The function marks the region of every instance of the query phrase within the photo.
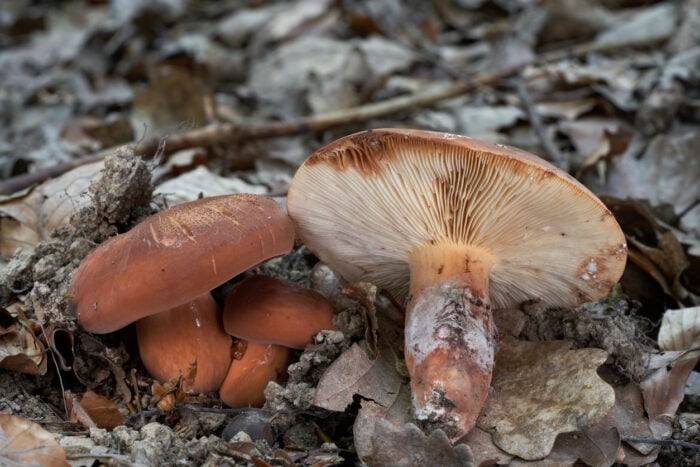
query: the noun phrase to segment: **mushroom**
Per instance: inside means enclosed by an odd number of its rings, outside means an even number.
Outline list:
[[[238,283],[228,292],[225,301],[223,319],[225,331],[235,337],[256,343],[277,344],[296,349],[303,349],[319,331],[326,329],[333,330],[337,329],[333,323],[334,311],[333,305],[323,296],[317,292],[293,283],[261,275],[253,275]]]
[[[70,296],[79,324],[89,332],[100,333],[112,332],[140,319],[176,308],[187,317],[160,316],[139,327],[140,347],[146,351],[144,362],[150,372],[162,365],[163,373],[155,371],[157,380],[172,373],[173,365],[185,372],[194,358],[198,365],[198,372],[209,373],[210,364],[201,361],[211,355],[230,355],[230,338],[224,338],[220,316],[201,302],[209,291],[264,260],[290,252],[294,242],[293,226],[285,212],[272,198],[256,195],[239,194],[206,198],[176,206],[149,217],[126,233],[112,238],[100,245],[81,263],[71,282]],[[206,388],[214,384],[214,380],[206,383],[196,378],[196,384]],[[169,345],[154,350],[148,340]],[[159,352],[166,362],[151,361]],[[158,332],[173,333],[168,336],[153,337]],[[215,371],[218,383],[222,381],[221,371]]]
[[[205,393],[217,391],[226,377],[231,361],[232,338],[223,330],[219,308],[209,292],[187,303],[140,319],[135,324],[140,357],[148,373],[161,383],[184,374],[193,363],[197,364],[194,381],[186,383],[185,391],[193,393]]]
[[[264,389],[269,381],[279,381],[285,376],[292,349],[304,349],[319,331],[326,329],[337,329],[333,323],[334,311],[333,305],[321,294],[293,283],[261,275],[253,275],[243,280],[230,289],[226,296],[223,317],[225,331],[239,340],[242,355],[234,359],[228,374],[219,391],[221,400],[232,407],[259,406],[264,403]]]
[[[290,362],[292,350],[283,346],[271,344],[265,344],[243,341],[239,341],[238,346],[239,350],[234,357],[225,379],[219,390],[219,396],[224,403],[232,407],[261,407],[265,401],[264,391],[269,381],[281,381],[286,375],[286,369]]]
[[[575,179],[533,155],[517,149],[450,134],[416,130],[382,129],[348,135],[314,152],[296,172],[286,202],[299,236],[310,250],[349,281],[370,281],[387,290],[398,302],[407,302],[405,325],[405,357],[410,376],[415,419],[445,429],[453,441],[471,430],[485,402],[493,371],[495,332],[491,309],[512,306],[534,298],[550,306],[572,306],[604,296],[618,280],[624,268],[627,249],[623,233],[606,206]]]

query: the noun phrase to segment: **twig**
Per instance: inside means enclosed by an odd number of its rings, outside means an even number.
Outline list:
[[[621,436],[620,440],[629,443],[636,443],[653,444],[665,446],[679,446],[694,449],[700,450],[700,444],[680,440],[670,439],[661,439],[647,438],[637,437]]]
[[[53,177],[58,176],[77,167],[101,160],[108,154],[116,151],[116,147],[93,155],[85,156],[75,159],[39,169],[31,173],[27,173],[6,179],[0,182],[0,195],[8,195]]]
[[[536,108],[535,104],[524,80],[518,79],[516,86],[518,94],[527,114],[531,124],[534,130],[551,160],[556,166],[563,170],[568,172],[570,164],[568,157],[562,153],[553,140],[549,136],[539,113]]]
[[[150,138],[136,146],[135,152],[145,158],[151,158],[160,150],[166,155],[186,148],[198,146],[209,147],[241,141],[249,141],[323,131],[343,125],[358,123],[412,109],[431,105],[439,101],[458,96],[472,90],[477,86],[495,82],[519,71],[520,67],[511,67],[483,74],[469,81],[455,83],[429,89],[406,96],[402,96],[349,109],[327,113],[286,122],[249,123],[237,124],[228,123],[211,125],[167,138]],[[78,166],[103,159],[107,155],[133,145],[126,145],[103,150],[96,154],[79,158],[69,162],[38,170],[32,173],[10,178],[0,183],[0,194],[10,194],[52,177],[57,176]]]
[[[138,383],[136,375],[136,369],[132,368],[130,372],[130,380],[134,389],[135,396],[134,399],[136,402],[137,413],[141,415],[141,421],[145,426],[145,417],[143,414],[143,408],[141,403],[141,399],[138,387]]]

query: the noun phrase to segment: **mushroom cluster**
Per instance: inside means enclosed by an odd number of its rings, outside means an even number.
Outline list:
[[[488,394],[494,362],[496,338],[491,309],[518,305],[533,298],[551,306],[572,306],[604,296],[618,280],[624,268],[627,249],[623,233],[606,206],[574,178],[525,151],[449,134],[415,130],[381,129],[346,136],[314,152],[297,171],[289,191],[287,205],[298,235],[309,249],[348,281],[369,281],[387,290],[399,303],[406,303],[405,332],[405,357],[409,372],[415,419],[445,429],[452,440],[459,439],[473,427]]]
[[[224,401],[233,406],[262,405],[262,390],[269,379],[279,379],[286,368],[292,348],[304,347],[320,329],[332,329],[333,308],[321,294],[272,279],[260,279],[242,282],[229,293],[225,312],[226,328],[210,291],[257,264],[290,251],[295,243],[292,223],[283,209],[271,198],[255,195],[229,195],[203,199],[179,205],[149,217],[126,233],[112,238],[100,245],[81,263],[72,280],[70,296],[79,324],[90,333],[109,333],[135,322],[140,355],[145,367],[153,377],[162,382],[185,373],[194,362],[197,366],[194,382],[185,390],[198,393],[219,390]],[[305,310],[313,304],[316,315],[324,314],[309,326],[247,329],[243,321],[268,322],[275,319],[292,321],[312,312]],[[271,306],[261,313],[264,304],[255,303],[253,296],[273,297],[287,306],[276,310]],[[260,343],[279,335],[285,336],[276,345]],[[233,350],[231,335],[256,342],[239,341]]]

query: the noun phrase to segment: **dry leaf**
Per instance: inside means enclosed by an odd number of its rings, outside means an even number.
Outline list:
[[[396,370],[395,364],[389,352],[380,351],[377,359],[372,360],[364,349],[358,344],[354,344],[333,362],[323,375],[317,386],[313,404],[329,410],[342,411],[353,402],[353,395],[358,394],[383,406],[391,405],[399,391],[402,381]]]
[[[374,449],[373,439],[378,436],[377,427],[377,423],[381,420],[389,423],[395,427],[401,427],[413,421],[410,391],[408,385],[404,384],[396,395],[394,401],[388,405],[381,405],[373,401],[365,399],[361,400],[361,407],[355,420],[353,427],[353,437],[355,448],[359,457],[364,461],[368,463],[368,456],[371,456]]]
[[[502,450],[494,444],[492,434],[476,426],[463,438],[459,441],[470,447],[475,464],[479,466],[504,465],[510,465],[514,457]]]
[[[202,165],[194,169],[160,184],[155,188],[154,192],[163,196],[168,206],[173,206],[181,203],[195,200],[201,197],[208,197],[227,194],[238,193],[265,194],[269,191],[265,186],[250,184],[239,178],[219,176]]]
[[[68,466],[65,453],[51,434],[37,424],[19,416],[4,414],[0,414],[0,464],[11,466],[22,466],[37,465],[49,467]]]
[[[562,118],[568,120],[574,120],[583,114],[588,112],[594,108],[596,104],[596,99],[590,98],[579,98],[575,99],[540,102],[535,105],[536,112],[544,117]]]
[[[671,421],[685,395],[685,386],[689,376],[699,359],[690,357],[684,352],[669,351],[664,353],[656,362],[650,362],[650,368],[659,367],[651,373],[640,383],[645,408],[650,420],[650,427],[655,438],[668,438],[671,433]]]
[[[640,389],[636,383],[630,382],[626,386],[615,388],[616,394],[616,403],[613,409],[599,425],[616,427],[621,436],[639,438],[652,438],[653,434],[650,428],[650,423],[645,411]],[[655,460],[660,448],[658,445],[624,442],[622,446],[624,458],[620,461],[629,466],[647,465]]]
[[[582,349],[570,350],[571,343],[562,341],[525,342],[506,337],[501,343],[501,347],[497,355],[492,384],[493,390],[478,421],[478,426],[492,433],[496,444],[507,452],[528,460],[543,459],[552,450],[557,434],[579,430],[592,425],[603,418],[615,403],[614,390],[597,375],[596,370],[607,359],[607,353],[599,349]]]
[[[80,404],[85,411],[99,428],[110,430],[124,423],[124,417],[113,402],[103,396],[99,395],[92,391],[87,391],[81,399]]]
[[[664,350],[670,350],[677,351],[686,350],[700,345],[700,306],[690,308],[669,310],[664,313],[657,340],[660,348]]]
[[[35,335],[30,326],[21,316],[13,317],[7,309],[0,307],[0,368],[36,375],[42,375],[46,373],[47,368],[46,349],[39,339]]]
[[[700,159],[697,154],[697,149],[700,145],[700,129],[684,129],[657,136],[646,146],[642,155],[629,152],[620,157],[611,159],[608,164],[607,175],[602,181],[595,173],[585,173],[581,180],[597,194],[605,194],[619,198],[645,199],[653,206],[664,204],[671,204],[676,214],[685,213],[680,220],[680,226],[689,231],[700,228],[700,207],[684,212],[700,198]]]
[[[621,154],[629,142],[633,132],[623,121],[611,118],[596,118],[592,117],[573,121],[564,120],[558,124],[558,128],[569,137],[581,156],[586,157],[581,170],[594,166],[601,158]]]
[[[609,48],[643,46],[647,46],[666,39],[670,37],[676,29],[678,18],[678,6],[672,3],[662,3],[637,10],[627,19],[620,18],[620,21],[614,23],[610,29],[598,35],[595,40],[594,45],[598,50]]]
[[[28,193],[10,197],[0,201],[0,256],[7,259],[14,254],[16,249],[21,248],[27,251],[32,251],[35,244],[47,238],[56,228],[68,224],[72,214],[89,202],[89,198],[81,195],[87,191],[92,179],[103,167],[103,162],[99,162],[81,166],[31,189]]]
[[[427,436],[415,425],[408,423],[402,426],[398,427],[385,420],[378,420],[375,427],[375,435],[373,439],[373,452],[367,459],[368,465],[402,467],[434,465],[448,467],[474,467],[471,453],[468,447],[462,444],[453,447],[443,430],[436,430]]]
[[[519,120],[524,119],[525,113],[519,107],[511,106],[467,106],[461,105],[455,109],[455,114],[458,125],[457,132],[463,134],[473,137],[482,137],[492,135],[500,129],[511,127]]]

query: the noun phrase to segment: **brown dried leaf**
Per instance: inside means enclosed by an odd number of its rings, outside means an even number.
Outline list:
[[[68,466],[65,453],[51,434],[37,424],[19,416],[4,414],[0,414],[0,465],[38,465],[50,467]]]
[[[503,465],[511,465],[511,461],[515,458],[513,455],[507,453],[494,444],[492,434],[476,426],[463,438],[459,441],[470,447],[475,464],[480,466]]]
[[[686,350],[700,345],[700,306],[690,308],[671,310],[667,310],[664,314],[658,336],[658,343],[660,348],[664,350]]]
[[[353,402],[353,395],[358,394],[383,406],[390,406],[399,391],[402,381],[396,369],[393,353],[381,350],[377,358],[373,361],[366,352],[359,344],[354,344],[334,361],[324,374],[318,384],[313,404],[329,410],[342,411]]]
[[[86,192],[92,179],[103,167],[103,162],[81,166],[46,182],[32,189],[26,193],[10,197],[0,201],[0,256],[7,258],[11,257],[19,247],[27,251],[32,251],[35,244],[47,238],[56,228],[68,224],[72,214],[89,202],[89,198],[80,195]]]
[[[376,422],[373,443],[373,452],[366,458],[369,465],[413,466],[434,465],[449,467],[467,467],[475,465],[469,448],[463,444],[453,446],[442,430],[436,430],[427,436],[415,425],[408,423],[402,426],[398,427],[388,421],[381,419]]]
[[[37,375],[42,375],[46,373],[47,369],[46,348],[35,335],[29,323],[20,316],[14,318],[7,309],[0,307],[0,367],[8,370]]]
[[[99,428],[110,430],[124,423],[124,417],[113,402],[103,396],[99,395],[92,391],[87,391],[81,399],[80,404],[85,411]]]
[[[615,405],[614,390],[597,375],[596,370],[607,358],[607,353],[599,349],[582,349],[570,350],[571,343],[562,341],[525,342],[506,337],[502,342],[496,361],[492,384],[493,390],[477,423],[479,427],[492,432],[496,444],[507,452],[529,460],[541,459],[547,456],[551,450],[558,434],[583,429],[599,421]]]
[[[684,397],[685,391],[685,385],[689,375],[700,358],[691,358],[684,352],[666,352],[665,356],[674,360],[649,374],[640,384],[642,392],[645,408],[651,422],[650,426],[655,438],[667,438],[671,433],[671,421]]]
[[[402,385],[393,402],[388,405],[382,405],[370,400],[362,400],[360,409],[353,425],[353,436],[355,448],[359,456],[363,461],[368,462],[367,456],[371,456],[374,449],[373,439],[378,435],[376,428],[378,421],[382,420],[388,422],[395,427],[401,427],[413,421],[410,394],[410,390],[406,384]]]
[[[612,426],[616,427],[621,436],[639,438],[652,438],[653,434],[650,428],[650,422],[645,412],[640,388],[634,383],[629,383],[625,386],[615,388],[616,394],[616,403],[613,409],[598,426]],[[626,465],[633,466],[646,465],[654,461],[659,451],[659,446],[642,443],[632,443],[624,442],[622,446],[624,457],[622,461]]]

